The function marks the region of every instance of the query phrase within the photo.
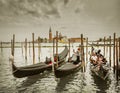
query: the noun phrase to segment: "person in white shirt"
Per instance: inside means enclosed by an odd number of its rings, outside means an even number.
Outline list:
[[[92,64],[94,65],[98,64],[97,63],[98,58],[95,52],[92,52],[92,55],[90,59]]]
[[[75,53],[74,49],[73,51],[76,56],[76,61],[73,63],[75,64],[79,63],[81,60],[81,52],[79,47]]]

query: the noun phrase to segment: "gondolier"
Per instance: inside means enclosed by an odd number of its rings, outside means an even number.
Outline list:
[[[81,52],[79,47],[75,53],[74,49],[73,51],[76,56],[76,61],[73,63],[75,64],[79,63],[81,60]]]

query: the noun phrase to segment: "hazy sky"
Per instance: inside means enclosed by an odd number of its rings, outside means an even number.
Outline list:
[[[12,34],[16,34],[16,40],[19,41],[23,41],[25,37],[26,39],[27,37],[30,41],[31,39],[33,31],[34,32],[37,39],[38,36],[43,37],[48,37],[49,27],[51,26],[53,34],[55,34],[56,30],[69,37],[80,37],[80,34],[83,33],[85,37],[89,37],[90,40],[97,39],[101,37],[113,35],[114,32],[116,32],[118,37],[119,36],[120,36],[120,0],[0,0],[0,41],[10,41],[12,37]]]

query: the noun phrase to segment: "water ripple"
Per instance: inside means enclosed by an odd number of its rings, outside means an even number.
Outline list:
[[[29,77],[21,78],[15,78],[12,74],[11,64],[8,59],[9,58],[9,54],[7,54],[8,50],[6,50],[1,54],[0,55],[0,93],[120,93],[120,81],[118,82],[117,83],[111,70],[111,72],[108,80],[104,81],[97,77],[93,75],[92,74],[89,69],[89,64],[87,65],[86,72],[84,73],[80,71],[71,75],[64,77],[60,79],[56,79],[52,71],[47,71],[38,75],[33,76]],[[22,55],[20,55],[15,59],[17,65],[21,66],[27,64],[32,64],[30,63],[24,63],[25,61]],[[19,49],[15,51],[22,51]],[[22,61],[22,62],[17,63],[19,62],[17,60]],[[42,59],[44,59],[43,57]]]

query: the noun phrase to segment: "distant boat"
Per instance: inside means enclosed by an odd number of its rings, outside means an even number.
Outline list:
[[[64,64],[61,66],[57,68],[55,68],[55,76],[58,78],[64,77],[73,73],[79,70],[82,66],[82,62],[80,61],[81,62],[77,62],[77,64],[73,63],[77,60],[73,61],[73,60],[69,62],[68,61]]]
[[[42,62],[35,64],[22,67],[16,67],[14,63],[13,61],[12,63],[12,73],[15,77],[20,78],[34,75],[44,72],[46,70],[51,70],[52,68],[52,62],[48,60],[46,61],[48,62],[44,61],[46,62]],[[67,56],[68,52],[68,48],[66,46],[65,49],[59,54],[58,55],[59,61],[58,62],[58,66],[60,66],[64,61],[65,63],[65,60]]]

